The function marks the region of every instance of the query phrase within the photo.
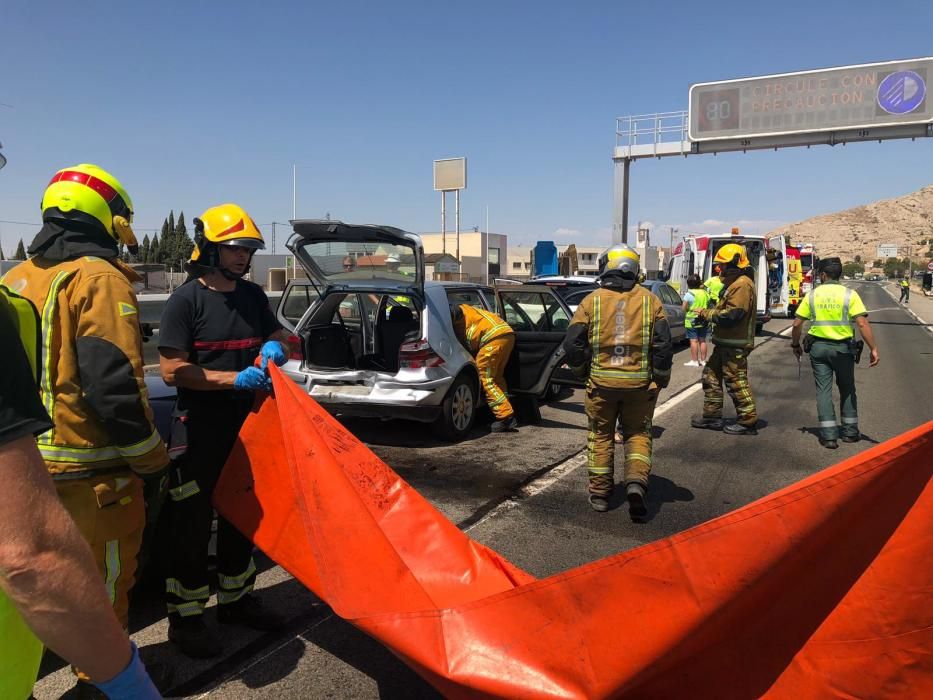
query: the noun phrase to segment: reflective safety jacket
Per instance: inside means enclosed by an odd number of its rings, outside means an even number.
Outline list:
[[[630,291],[606,286],[596,290],[581,301],[574,314],[564,343],[568,364],[574,369],[588,362],[589,383],[609,388],[630,389],[647,388],[653,380],[663,387],[669,382],[673,356],[669,325],[660,300],[642,286],[636,284]]]
[[[716,275],[712,276],[704,282],[704,287],[712,297],[714,303],[719,301],[723,290],[724,284],[720,277]]]
[[[24,698],[29,697],[38,672],[43,650],[42,644],[29,629],[8,597],[0,590],[0,698]],[[0,285],[0,312],[10,314],[18,331],[31,366],[35,374],[38,349],[37,337],[38,317],[31,303],[9,292]]]
[[[752,350],[754,346],[756,319],[756,289],[751,270],[741,272],[733,282],[725,287],[715,308],[707,312],[706,317],[713,325],[712,342],[717,345]]]
[[[868,314],[867,310],[857,292],[844,286],[840,282],[828,281],[812,291],[799,306],[796,313],[797,318],[811,321],[808,334],[817,338],[832,340],[845,340],[854,337],[851,319]]]
[[[694,297],[685,316],[685,328],[691,328],[697,326],[697,311],[708,308],[711,300],[711,294],[704,289],[690,289],[689,293]],[[700,324],[705,326],[705,321]]]
[[[491,312],[463,303],[460,307],[464,315],[465,337],[469,350],[474,356],[478,354],[480,348],[491,340],[514,333],[513,329],[499,316]]]
[[[41,340],[39,374],[41,399],[55,426],[36,441],[52,475],[73,476],[128,467],[142,474],[156,472],[169,464],[165,446],[154,426],[143,375],[141,338],[137,300],[131,284],[140,278],[130,268],[117,261],[88,256],[57,262],[37,256],[11,269],[2,280],[9,289],[32,302],[41,318]]]
[[[906,278],[905,278],[901,280],[900,284],[901,286],[906,288],[910,286],[910,281]]]

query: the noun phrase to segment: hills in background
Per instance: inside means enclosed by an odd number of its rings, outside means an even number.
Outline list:
[[[854,260],[856,256],[869,265],[880,257],[877,251],[879,245],[894,244],[898,246],[897,258],[908,257],[908,245],[913,246],[909,256],[916,262],[925,262],[933,257],[933,183],[915,192],[900,197],[884,200],[834,213],[821,215],[775,229],[767,235],[786,234],[794,244],[813,242],[820,257],[839,256],[844,262]]]

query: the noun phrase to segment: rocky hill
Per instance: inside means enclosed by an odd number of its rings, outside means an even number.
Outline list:
[[[856,255],[861,255],[861,260],[869,264],[878,258],[877,247],[883,244],[897,244],[899,258],[907,257],[907,245],[913,245],[911,258],[919,262],[927,260],[928,241],[933,239],[933,185],[929,185],[913,193],[892,199],[883,200],[835,213],[822,215],[773,230],[769,235],[786,234],[794,244],[814,242],[821,257],[837,255],[845,261],[853,260]]]

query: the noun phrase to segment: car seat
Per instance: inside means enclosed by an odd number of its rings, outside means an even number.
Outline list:
[[[380,346],[382,351],[383,363],[387,371],[397,372],[399,368],[399,349],[408,334],[418,330],[419,325],[411,309],[404,306],[393,306],[390,310],[388,316],[380,325],[379,330]]]

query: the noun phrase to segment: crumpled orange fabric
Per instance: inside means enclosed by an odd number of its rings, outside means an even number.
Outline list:
[[[826,698],[933,698],[933,421],[733,512],[676,535],[538,581],[498,554],[467,537],[278,369],[270,367],[276,397],[265,400],[246,423],[214,495],[217,509],[262,549],[349,622],[376,638],[447,697],[566,698]]]

